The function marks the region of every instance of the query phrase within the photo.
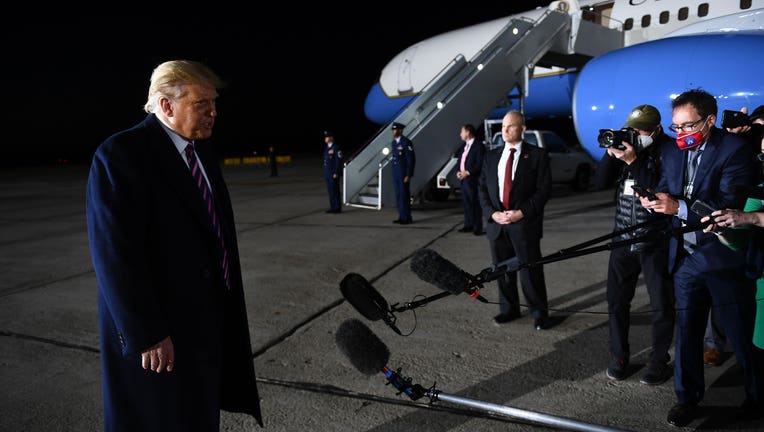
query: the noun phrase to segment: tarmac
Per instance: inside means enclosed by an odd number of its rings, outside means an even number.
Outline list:
[[[624,381],[608,381],[604,372],[610,362],[605,287],[608,253],[606,249],[544,264],[553,327],[537,332],[523,307],[524,317],[504,325],[493,324],[499,301],[495,281],[480,290],[487,303],[479,302],[465,294],[441,296],[421,306],[395,314],[399,336],[380,320],[368,321],[344,299],[338,285],[349,272],[365,277],[390,305],[402,305],[445,292],[419,279],[410,269],[411,256],[421,248],[430,248],[472,275],[491,266],[487,237],[458,232],[463,219],[459,198],[413,205],[414,225],[396,225],[397,209],[372,210],[345,206],[341,214],[327,214],[328,200],[319,157],[297,158],[279,167],[279,177],[270,178],[267,165],[224,166],[234,205],[256,371],[266,429],[272,431],[546,431],[571,429],[506,412],[537,414],[606,430],[647,431],[762,431],[764,423],[736,420],[734,410],[743,400],[742,373],[731,352],[720,367],[706,367],[706,397],[702,404],[702,416],[685,428],[671,427],[664,418],[675,401],[672,378],[657,387],[639,384],[650,347],[648,298],[641,279],[632,306],[631,348],[633,353],[630,374]],[[84,207],[88,166],[61,165],[0,171],[0,358],[0,431],[103,431],[95,278],[88,246]],[[545,257],[613,231],[613,191],[578,192],[559,184],[547,205],[542,248]],[[348,319],[360,319],[390,351],[388,367],[444,398],[434,400],[424,397],[413,400],[390,385],[383,374],[361,374],[338,348],[334,338],[339,326]],[[260,429],[249,416],[222,412],[220,431],[247,431]],[[507,407],[504,411],[485,407]]]

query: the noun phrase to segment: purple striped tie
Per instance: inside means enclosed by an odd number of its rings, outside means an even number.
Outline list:
[[[227,288],[230,289],[230,280],[228,256],[227,251],[221,229],[220,221],[218,217],[211,192],[205,179],[195,154],[193,143],[189,142],[185,150],[186,155],[192,176],[198,187],[205,203],[208,214],[214,230],[220,242],[220,246],[222,251],[222,257],[221,266],[224,279]]]

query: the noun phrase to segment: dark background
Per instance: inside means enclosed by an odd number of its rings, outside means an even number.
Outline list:
[[[192,16],[130,16],[94,16],[26,18],[7,18],[0,34],[7,43],[0,80],[10,96],[5,105],[8,112],[2,166],[62,163],[88,163],[97,145],[113,133],[141,121],[151,72],[156,65],[169,59],[182,58],[203,61],[228,83],[218,102],[219,115],[213,135],[224,157],[262,154],[273,143],[281,154],[319,154],[323,145],[322,130],[331,129],[348,154],[363,146],[380,127],[365,118],[363,108],[366,94],[377,81],[382,68],[398,53],[414,43],[438,34],[534,8],[550,1],[515,1],[467,3],[460,7],[428,7],[398,3],[375,7],[359,3],[357,8],[304,6],[294,3],[256,7],[254,12],[232,10],[219,15],[202,11]]]

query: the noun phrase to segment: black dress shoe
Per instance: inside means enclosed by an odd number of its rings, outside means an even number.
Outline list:
[[[398,224],[402,223],[401,222],[401,220],[399,219],[397,219],[393,221],[393,223]]]
[[[457,231],[459,232],[465,233],[473,231],[473,228],[471,227],[464,227],[460,229]]]
[[[397,223],[404,225],[412,224],[413,222],[413,220],[401,220],[401,221]]]
[[[472,233],[476,236],[480,236],[485,234],[485,232],[481,230],[479,231],[475,231]]]
[[[547,328],[547,319],[544,317],[534,318],[534,328],[537,330],[542,330]]]
[[[495,316],[494,318],[494,322],[498,324],[502,324],[507,323],[511,321],[520,317],[521,313],[518,311],[517,312],[501,313]]]
[[[667,417],[667,422],[673,426],[679,427],[683,427],[689,424],[694,419],[696,412],[697,405],[687,403],[683,404],[677,403],[669,410]]]

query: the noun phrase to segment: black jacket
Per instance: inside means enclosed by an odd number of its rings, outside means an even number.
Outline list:
[[[629,165],[622,161],[605,153],[600,163],[597,181],[597,186],[601,188],[616,183],[617,190],[614,232],[623,230],[627,231],[614,237],[613,241],[626,241],[645,236],[651,237],[631,244],[629,246],[631,252],[647,252],[667,247],[668,236],[659,234],[667,228],[670,220],[669,215],[652,213],[643,207],[638,197],[631,193],[626,193],[626,184],[631,181],[646,188],[651,189],[655,187],[661,175],[662,154],[676,144],[672,138],[661,132],[652,144],[646,148],[637,151],[637,159]],[[633,226],[651,221],[652,222],[641,228],[630,230]]]

